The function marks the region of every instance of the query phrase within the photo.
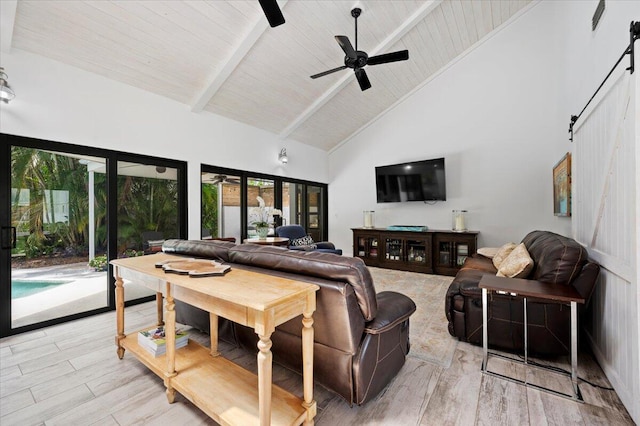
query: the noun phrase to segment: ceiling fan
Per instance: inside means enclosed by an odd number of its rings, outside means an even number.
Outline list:
[[[236,178],[231,178],[225,175],[215,175],[207,179],[207,183],[212,184],[216,184],[220,183],[225,184],[225,183],[234,184],[240,184],[240,180]]]
[[[276,27],[280,25],[285,23],[285,19],[277,2],[277,0],[258,0],[268,21],[271,27]]]
[[[375,65],[398,61],[408,60],[409,57],[408,50],[398,51],[369,57],[366,52],[357,50],[358,43],[357,20],[363,10],[359,8],[353,8],[351,14],[355,20],[355,50],[347,36],[341,35],[334,36],[336,40],[346,55],[344,59],[344,66],[339,67],[332,69],[310,76],[312,80],[347,68],[352,68],[362,91],[369,89],[371,85],[364,68],[367,65]]]

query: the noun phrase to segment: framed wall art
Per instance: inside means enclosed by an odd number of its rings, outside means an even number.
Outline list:
[[[554,216],[571,217],[571,155],[569,152],[553,167],[553,180]]]

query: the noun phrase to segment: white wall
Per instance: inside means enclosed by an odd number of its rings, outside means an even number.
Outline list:
[[[0,103],[0,132],[4,133],[180,160],[188,162],[188,194],[189,238],[200,238],[200,163],[328,183],[328,157],[325,152],[291,140],[281,140],[275,135],[207,112],[192,113],[187,106],[174,101],[67,65],[13,48],[10,53],[1,52],[0,61],[9,77],[9,82],[16,93],[16,98],[9,104]],[[277,159],[281,147],[286,147],[290,162],[284,167]]]
[[[567,133],[570,115],[578,114],[628,44],[630,20],[640,20],[640,1],[608,1],[599,28],[592,33],[591,20],[598,0],[584,1],[543,1],[535,4],[493,36],[374,123],[330,154],[330,239],[350,255],[352,246],[351,227],[363,226],[362,210],[376,210],[376,225],[382,227],[393,224],[427,225],[433,228],[450,228],[452,209],[469,209],[468,228],[480,231],[480,245],[495,246],[507,241],[518,241],[531,229],[545,229],[572,237],[571,219],[553,216],[552,195],[552,167],[565,153],[574,150]],[[638,343],[637,326],[624,326],[625,318],[637,322],[640,292],[634,296],[617,299],[611,312],[597,312],[594,317],[601,318],[604,335],[590,338],[598,359],[636,422],[640,422],[637,401],[639,379],[627,374],[637,375]],[[446,157],[448,201],[432,205],[417,203],[376,204],[374,166],[441,156]],[[618,344],[610,338],[612,329],[620,327],[631,344]],[[593,309],[600,309],[602,302],[593,299]],[[628,180],[640,183],[638,172]],[[622,66],[629,67],[628,56]],[[625,366],[619,360],[629,360]]]
[[[559,111],[557,100],[562,90],[562,72],[554,65],[561,61],[562,52],[555,33],[559,21],[548,4],[537,4],[484,42],[376,122],[330,154],[329,220],[331,240],[350,254],[352,246],[350,227],[363,226],[362,210],[376,210],[375,226],[402,225],[426,225],[433,229],[450,229],[452,209],[469,210],[467,228],[480,231],[479,245],[496,246],[508,241],[519,242],[530,230],[543,229],[565,234],[570,234],[570,219],[554,217],[552,199],[552,167],[571,148],[567,138],[568,114]],[[447,201],[431,205],[418,202],[376,204],[374,166],[442,157],[446,161]]]

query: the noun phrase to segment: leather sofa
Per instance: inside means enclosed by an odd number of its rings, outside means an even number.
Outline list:
[[[581,312],[593,293],[600,267],[589,260],[587,250],[574,240],[548,231],[533,231],[524,237],[522,241],[534,262],[533,269],[526,278],[556,285],[572,285],[585,299],[585,305],[579,305]],[[482,346],[482,309],[481,290],[478,285],[482,277],[488,274],[494,275],[498,272],[490,258],[479,255],[475,255],[467,259],[449,287],[446,295],[445,308],[449,333],[460,340]],[[541,356],[556,356],[570,353],[570,309],[568,305],[528,298],[527,320],[528,324],[528,350],[530,354]],[[522,297],[490,293],[488,317],[489,347],[514,352],[521,352],[524,346],[523,305]]]
[[[316,284],[321,288],[316,294],[316,310],[314,314],[314,381],[342,396],[350,404],[364,404],[381,392],[403,366],[409,349],[409,318],[416,308],[415,303],[405,295],[389,291],[376,293],[372,277],[362,259],[312,251],[306,252],[292,251],[285,248],[250,244],[237,245],[223,241],[169,240],[162,246],[165,252],[221,260],[235,269],[250,270]],[[301,316],[277,327],[271,338],[274,361],[297,372],[302,372]],[[258,339],[253,330],[220,318],[219,325],[219,337],[256,353]],[[205,332],[209,330],[209,316],[207,312],[176,300],[177,321],[197,328]]]

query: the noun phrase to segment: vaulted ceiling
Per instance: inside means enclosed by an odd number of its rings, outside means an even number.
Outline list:
[[[493,31],[528,4],[532,0],[484,0],[404,1],[362,0],[357,3],[364,10],[358,21],[358,49],[373,55],[409,49],[409,60],[365,67],[372,87],[362,92],[352,70],[346,69],[315,80],[309,76],[344,64],[344,54],[333,36],[346,34],[355,46],[354,21],[350,12],[357,2],[336,0],[292,0],[279,2],[287,23],[274,28],[269,27],[258,0],[130,1],[34,1],[18,0],[11,28],[4,28],[2,34],[10,46],[47,57],[172,99],[189,106],[194,113],[209,111],[328,151],[357,132]]]

